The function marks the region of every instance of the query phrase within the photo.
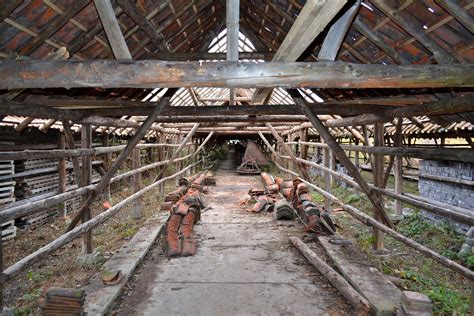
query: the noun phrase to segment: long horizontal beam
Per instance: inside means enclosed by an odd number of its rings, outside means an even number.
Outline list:
[[[377,114],[362,114],[362,115],[345,118],[326,121],[325,125],[332,128],[337,127],[372,124],[380,122],[386,122],[398,117],[427,116],[431,116],[453,114],[469,112],[474,112],[474,96],[467,96],[429,102],[424,104],[404,107],[399,107],[391,109],[386,109]]]
[[[355,64],[336,62],[298,63],[276,63],[202,62],[169,62],[146,60],[74,60],[64,61],[42,60],[32,60],[24,61],[6,60],[0,62],[0,89],[55,88],[79,88],[83,87],[112,88],[205,87],[236,87],[253,88],[257,87],[312,88],[425,88],[448,87],[474,87],[474,64],[430,65],[399,65]]]
[[[163,60],[170,61],[187,61],[210,60],[226,60],[226,53],[218,53],[196,52],[187,52],[183,53],[177,52],[172,53],[162,52],[157,52],[145,55],[149,59]],[[239,59],[242,60],[248,59],[251,60],[264,60],[268,61],[272,59],[275,53],[271,52],[239,52]]]

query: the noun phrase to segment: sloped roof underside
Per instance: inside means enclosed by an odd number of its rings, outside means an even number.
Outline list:
[[[113,59],[114,57],[93,3],[88,0],[0,0],[0,59],[41,59],[60,58],[83,59]],[[124,37],[133,59],[170,58],[173,54],[199,52],[225,52],[225,1],[197,0],[184,0],[162,1],[146,0],[130,1],[148,19],[157,31],[160,41],[151,37],[127,14],[118,1],[112,1]],[[357,63],[397,64],[401,62],[414,64],[430,64],[439,63],[438,57],[415,38],[412,30],[391,19],[370,1],[364,0],[337,56],[337,61]],[[389,0],[388,3],[397,9],[397,14],[406,18],[420,29],[457,63],[474,63],[474,34],[469,30],[474,14],[474,2],[467,0],[457,1],[465,14],[472,19],[470,25],[440,5],[446,1],[420,0],[401,1]],[[270,55],[277,51],[306,1],[296,0],[263,1],[259,0],[240,0],[240,23],[239,48],[241,52],[261,52]],[[435,100],[444,97],[464,96],[474,92],[469,88],[453,88],[449,89],[298,89],[307,102],[383,99],[406,97],[421,100]],[[0,91],[6,97],[19,101],[29,98],[106,98],[111,100],[156,101],[164,94],[165,89],[84,89],[28,89],[17,93],[12,97],[12,91]],[[196,106],[205,105],[224,106],[228,104],[229,90],[216,88],[182,88],[173,96],[172,106]],[[469,124],[474,123],[474,117],[472,113],[437,117],[435,121],[425,117],[419,117],[417,122],[428,122],[438,130],[448,129],[455,123],[465,129],[472,130]],[[299,61],[318,61],[317,57],[329,26],[301,56]],[[268,104],[293,104],[292,100],[283,88],[275,89]],[[247,104],[255,89],[236,89],[238,104]],[[368,34],[377,36],[396,53],[396,58],[380,48]],[[141,120],[141,117],[117,115],[117,118]],[[103,127],[97,131],[112,131]],[[250,62],[263,62],[263,60],[254,60]],[[354,3],[348,0],[348,7]]]

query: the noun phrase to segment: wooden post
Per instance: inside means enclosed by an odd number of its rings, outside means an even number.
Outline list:
[[[133,151],[132,156],[132,169],[137,169],[141,167],[140,154],[140,149],[136,147]],[[134,219],[138,219],[141,218],[141,198],[137,198],[133,203],[132,209]],[[138,173],[132,176],[132,184],[134,192],[135,193],[139,192],[141,188],[141,173]]]
[[[357,170],[360,171],[360,163],[359,158],[360,152],[356,150],[355,152],[354,150],[354,164]],[[359,144],[359,140],[357,139],[355,139],[355,145],[358,145]]]
[[[308,150],[308,146],[306,145],[301,145],[300,152],[300,156],[301,158],[306,160],[307,158]],[[308,128],[305,128],[301,130],[301,142],[307,142],[308,140]]]
[[[336,171],[336,156],[331,148],[328,148],[329,152],[329,166],[331,170]],[[331,174],[330,177],[330,184],[332,188],[335,184],[335,176],[334,178]]]
[[[328,148],[323,148],[323,163],[324,167],[329,168],[330,168],[330,149]],[[324,177],[325,189],[327,192],[331,192],[331,177],[329,173],[330,172],[324,171]],[[329,199],[325,198],[325,210],[330,211],[331,211],[331,202]],[[324,141],[322,138],[321,142],[324,143]]]
[[[112,153],[108,153],[104,154],[104,164],[105,170],[108,170],[111,164],[112,158]],[[111,199],[110,187],[110,183],[105,187],[104,192],[104,194],[103,195],[106,200],[110,201]],[[103,146],[111,146],[109,136],[107,133],[104,133],[103,138]]]
[[[75,147],[73,135],[71,131],[71,127],[70,124],[68,120],[63,120],[65,121],[62,121],[64,133],[69,149],[71,150],[75,149]],[[78,157],[72,157],[73,167],[75,177],[75,181],[76,183],[79,187],[83,186],[82,177],[82,172],[80,166]]]
[[[58,192],[59,194],[63,193],[67,191],[67,178],[66,159],[64,158],[59,158],[58,161]],[[63,133],[59,133],[59,149],[65,149],[65,137]],[[60,203],[59,206],[59,212],[60,216],[65,217],[66,215],[66,208],[65,203]]]
[[[181,134],[177,134],[176,137],[175,142],[177,145],[181,143],[182,139],[182,135]],[[175,164],[175,168],[176,168],[175,172],[179,172],[179,171],[181,168],[181,162],[179,161],[178,160]],[[178,186],[179,186],[179,177],[176,177],[175,180],[175,185]]]
[[[164,161],[166,156],[165,155],[165,147],[158,147],[158,160],[160,161]],[[166,142],[166,135],[162,132],[159,133],[159,135],[157,131],[157,142],[163,144],[167,143]],[[165,184],[166,180],[164,182],[160,183],[159,188],[160,195],[163,199],[164,198],[165,194]],[[158,168],[158,174],[162,173],[165,167],[165,166]]]
[[[92,171],[91,156],[81,156],[82,164],[82,176],[83,186],[91,185]],[[81,148],[92,148],[92,132],[91,125],[87,124],[83,124],[81,128]],[[88,231],[82,235],[82,254],[91,254],[93,250],[92,243],[92,231]],[[81,217],[83,224],[92,218],[90,204],[83,213]],[[84,195],[83,199],[83,203],[88,199]]]
[[[375,187],[381,187],[383,182],[384,168],[384,155],[373,155],[373,167],[374,165],[373,174],[373,182]],[[378,146],[382,147],[384,144],[384,127],[383,123],[376,123],[374,126],[374,146]],[[380,230],[374,227],[373,230],[373,239],[374,237],[373,246],[373,250],[379,251],[384,249],[384,233]],[[374,216],[376,220],[380,221],[382,220],[378,212],[374,208]],[[379,197],[382,204],[383,202],[383,197]]]

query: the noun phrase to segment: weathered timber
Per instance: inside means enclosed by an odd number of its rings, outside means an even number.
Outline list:
[[[358,116],[354,116],[346,118],[325,121],[325,125],[332,128],[337,127],[352,126],[374,124],[374,123],[391,121],[394,118],[398,117],[427,116],[431,116],[462,113],[467,112],[474,112],[474,96],[468,96],[464,97],[459,97],[438,101],[429,102],[422,105],[417,105],[402,107],[398,107],[390,109],[385,109],[376,114],[363,114]]]
[[[382,203],[380,195],[371,190],[371,189],[352,162],[346,155],[344,151],[318,117],[306,106],[306,102],[300,98],[296,92],[290,90],[290,94],[294,98],[295,102],[301,107],[310,121],[334,153],[339,160],[344,166],[359,185],[364,193],[365,193],[374,207],[375,212],[378,213],[385,223],[390,227],[394,228],[393,224],[384,209]]]
[[[94,4],[100,19],[115,58],[120,59],[133,59],[128,48],[125,40],[122,33],[113,8],[110,0],[94,0]]]
[[[276,159],[278,163],[282,163],[280,156],[275,150],[272,145],[271,145],[263,134],[263,133],[259,131],[258,134],[267,147],[272,153],[274,157],[275,161]]]
[[[373,156],[373,168],[372,172],[373,178],[373,183],[375,187],[382,187],[383,178],[384,172],[384,156],[378,154]],[[380,251],[384,249],[384,236],[383,232],[378,229],[374,227],[372,231],[373,240],[372,245],[372,249],[376,251]],[[374,146],[382,147],[384,144],[384,125],[381,123],[376,123],[374,126],[374,131],[373,135],[374,141]],[[374,206],[374,218],[379,221],[384,220],[377,208],[377,206]],[[381,203],[384,206],[383,198],[384,197],[380,197]]]
[[[346,0],[336,0],[332,1],[307,1],[298,16],[294,21],[291,28],[280,45],[271,62],[293,62],[297,60],[331,21],[347,2]],[[273,90],[271,87],[266,89],[257,89],[253,96],[252,104],[262,104],[271,94]]]
[[[345,38],[348,31],[352,24],[352,22],[358,11],[360,6],[361,0],[357,0],[343,15],[339,17],[337,21],[332,25],[329,31],[326,36],[324,41],[318,54],[318,60],[323,60],[334,61],[341,46],[341,45]]]
[[[219,62],[182,62],[106,60],[71,60],[67,61],[35,60],[22,61],[4,60],[0,62],[0,89],[49,88],[78,88],[83,87],[116,88],[213,87],[241,87],[245,88],[266,87],[279,87],[292,88],[301,87],[324,88],[424,88],[457,87],[474,87],[474,64],[438,65],[400,65],[354,64],[337,62],[299,63],[257,63]]]
[[[423,29],[422,25],[409,18],[405,13],[399,11],[391,4],[383,0],[373,0],[372,3],[386,15],[391,20],[400,26],[405,31],[413,37],[429,51],[431,52],[438,63],[445,63],[452,64],[456,62],[456,60],[451,53],[438,44],[435,40],[430,37],[427,32]]]
[[[434,1],[444,9],[472,33],[474,33],[474,21],[473,17],[469,14],[468,10],[466,10],[460,5],[459,1],[453,0],[436,0]]]
[[[296,160],[297,157],[296,157],[291,148],[287,145],[286,145],[284,141],[275,129],[270,123],[267,123],[266,126],[270,131],[281,147],[291,158],[294,163],[297,164],[298,168],[300,169],[301,173],[306,180],[310,180],[311,179],[304,165],[303,165]]]
[[[358,315],[367,315],[370,310],[369,302],[363,297],[338,273],[312,251],[306,244],[296,237],[290,237],[289,240],[293,245],[320,273],[324,275],[327,279],[349,302],[356,310]]]
[[[199,128],[200,124],[196,123],[193,127],[188,133],[184,139],[179,145],[177,149],[174,152],[169,160],[169,161],[165,166],[164,168],[162,168],[155,179],[155,181],[157,181],[162,178],[166,169],[166,165],[167,166],[172,164],[176,159],[182,150],[186,145],[195,133],[198,128]]]
[[[155,53],[151,53],[146,56],[149,59],[163,60],[170,61],[186,61],[209,60],[226,60],[226,53],[219,53],[197,52],[175,52],[171,53],[165,52],[157,52]],[[239,59],[242,60],[246,59],[251,60],[264,60],[269,61],[274,57],[274,52],[263,52],[239,52]]]
[[[207,143],[212,137],[214,135],[214,131],[211,131],[209,134],[196,150],[192,155],[193,157],[197,155],[204,147]]]
[[[83,204],[78,212],[69,225],[67,230],[70,231],[78,222],[83,212],[85,212],[95,199],[103,190],[108,184],[113,175],[116,173],[122,164],[127,158],[138,143],[141,140],[162,110],[168,103],[169,99],[176,91],[176,89],[170,89],[162,98],[155,110],[143,123],[137,130],[133,137],[128,142],[126,147],[119,155],[107,172],[101,179],[94,190],[91,191],[87,199]]]
[[[92,171],[91,156],[81,156],[81,178],[82,182],[81,186],[87,186],[92,184]],[[92,145],[92,128],[90,124],[85,124],[81,126],[81,147],[84,149],[91,149]],[[93,250],[93,242],[92,231],[88,231],[82,235],[82,254],[92,254]],[[82,213],[81,220],[83,224],[92,218],[91,206],[89,205]],[[86,196],[82,196],[82,200],[83,204],[87,199]]]
[[[463,275],[471,280],[474,280],[474,271],[471,270],[457,263],[414,241],[404,236],[367,215],[356,208],[341,201],[335,196],[329,193],[315,185],[301,178],[299,179],[319,193],[341,207],[345,211],[358,220],[366,225],[376,227],[388,235],[414,249],[426,256],[431,258],[443,265]],[[298,177],[298,174],[285,168],[278,164],[276,165],[279,169],[287,173]]]
[[[166,51],[168,50],[164,43],[164,39],[155,27],[145,16],[139,9],[137,5],[129,0],[117,0],[117,4],[121,6],[125,13],[144,31],[151,41],[156,48],[161,51]]]

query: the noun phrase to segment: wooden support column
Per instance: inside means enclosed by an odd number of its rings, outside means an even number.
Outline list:
[[[300,152],[300,156],[301,158],[306,160],[307,159],[308,147],[309,146],[305,145],[301,144]],[[307,128],[303,128],[301,131],[301,142],[307,142],[308,140],[308,130]]]
[[[130,53],[122,33],[113,8],[110,0],[94,0],[94,4],[100,19],[105,32],[113,53],[116,59],[133,59]]]
[[[105,153],[103,158],[105,171],[109,169],[112,161],[112,153],[108,152],[109,153]],[[104,198],[110,202],[111,198],[110,188],[110,184],[107,184],[104,190]],[[104,133],[103,138],[103,146],[108,147],[106,146],[111,146],[111,145],[108,133]]]
[[[227,43],[227,47],[226,51],[227,61],[239,61],[238,53],[239,55],[239,18],[240,0],[226,0],[226,13]],[[236,89],[231,87],[230,92],[230,98],[229,105],[235,105]]]
[[[373,182],[375,187],[382,187],[383,178],[384,172],[384,155],[373,155],[373,163],[374,167],[373,172]],[[374,146],[378,146],[382,147],[384,144],[384,127],[383,123],[376,123],[374,126]],[[384,249],[384,233],[380,230],[374,227],[373,230],[373,239],[374,237],[373,246],[373,250],[380,251]],[[376,220],[381,221],[383,220],[380,215],[374,207],[374,216]],[[383,197],[380,196],[380,202],[383,203]]]
[[[59,158],[58,161],[58,192],[59,194],[63,193],[67,191],[67,178],[66,159],[64,158]],[[65,137],[63,133],[59,133],[59,149],[65,149]],[[59,212],[60,216],[65,217],[66,215],[66,208],[65,203],[61,203],[57,206],[59,206]]]
[[[329,168],[330,168],[330,149],[328,148],[323,148],[323,163],[324,167]],[[331,192],[331,177],[329,172],[325,171],[324,170],[324,175],[325,191],[330,192]],[[325,210],[330,211],[331,211],[331,201],[327,198],[325,198]],[[324,143],[324,139],[321,139],[321,142]]]
[[[344,151],[337,142],[335,138],[330,134],[329,130],[325,127],[320,119],[314,114],[310,108],[306,106],[306,102],[301,97],[297,91],[289,90],[290,95],[292,96],[295,102],[302,110],[319,133],[322,139],[324,139],[328,145],[334,152],[342,164],[348,171],[350,176],[358,183],[362,190],[367,196],[374,207],[375,212],[380,215],[383,220],[389,227],[394,228],[394,226],[387,214],[385,213],[382,201],[381,196],[370,188],[368,184],[345,154]]]
[[[268,128],[277,141],[278,143],[286,154],[290,156],[292,162],[297,165],[304,179],[310,181],[310,177],[304,165],[297,161],[296,157],[292,150],[286,145],[284,141],[278,133],[273,127],[270,123],[266,123],[267,128]]]
[[[74,138],[72,133],[70,124],[68,120],[64,120],[63,122],[62,120],[63,129],[66,140],[67,143],[70,150],[74,150],[75,149]],[[73,167],[74,173],[74,177],[76,184],[80,187],[84,186],[83,185],[82,178],[82,174],[80,166],[78,157],[72,157]]]
[[[160,161],[164,161],[166,157],[165,154],[165,147],[158,147],[158,160]],[[166,135],[162,132],[159,133],[159,135],[157,131],[157,142],[163,144],[167,143],[166,142]],[[166,180],[164,182],[160,183],[159,188],[160,195],[163,199],[164,198],[165,194],[165,184]],[[158,174],[162,173],[162,171],[165,167],[163,166],[158,169]]]
[[[133,203],[132,207],[133,219],[137,219],[141,218],[141,212],[142,208],[141,201],[142,203],[141,198],[137,198]],[[132,153],[132,169],[137,169],[141,167],[141,164],[140,149],[135,147]],[[132,185],[134,192],[135,193],[139,192],[141,188],[141,179],[142,181],[141,173],[137,173],[132,176]]]
[[[395,187],[395,193],[402,195],[403,193],[403,156],[394,156],[394,165]],[[401,133],[403,118],[398,118],[397,127],[399,134],[395,139],[395,146],[402,146],[402,135]],[[402,211],[402,202],[396,198],[395,203],[395,215],[399,217],[403,216]]]
[[[354,150],[354,164],[357,170],[360,171],[360,156],[359,158],[360,152],[356,150],[355,152]],[[355,139],[355,145],[358,145],[359,144],[359,140]]]
[[[333,150],[329,147],[328,149],[329,155],[329,168],[334,171],[336,171],[336,156]],[[332,188],[335,184],[335,180],[336,178],[332,175],[330,175],[330,185]]]
[[[81,157],[82,163],[81,172],[82,170],[82,176],[83,186],[91,185],[92,175],[92,169],[91,156],[87,155]],[[92,148],[92,130],[91,125],[87,124],[83,124],[81,128],[81,148]],[[92,241],[92,229],[82,235],[82,254],[92,254],[93,250]],[[92,218],[90,204],[84,210],[81,217],[83,224]],[[87,199],[84,195],[83,200],[83,204]]]
[[[177,134],[176,136],[175,143],[176,145],[180,144],[182,140],[182,136],[181,134]],[[181,169],[181,162],[179,161],[178,160],[175,164],[175,168],[176,168],[175,172],[179,172]],[[176,177],[175,180],[175,185],[178,186],[179,186],[179,177]]]

